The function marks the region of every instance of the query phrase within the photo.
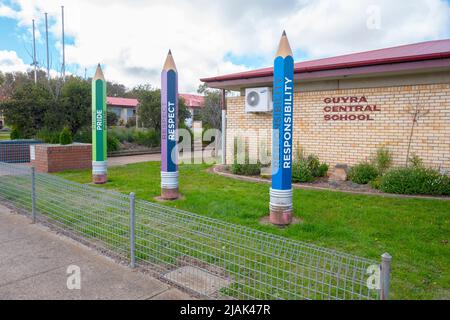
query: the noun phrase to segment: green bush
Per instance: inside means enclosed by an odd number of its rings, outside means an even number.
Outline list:
[[[121,143],[125,142],[129,142],[131,143],[135,141],[135,133],[136,129],[132,128],[114,128],[109,130],[108,131],[108,136],[114,137],[118,139]]]
[[[361,163],[351,168],[349,174],[349,179],[353,182],[359,184],[367,184],[371,181],[375,180],[378,176],[379,174],[377,168],[373,165],[369,163]]]
[[[136,127],[136,118],[134,117],[130,117],[127,122],[126,124],[126,128],[132,128]]]
[[[305,183],[314,181],[314,177],[311,169],[308,165],[308,162],[301,159],[300,160],[296,160],[293,164],[292,171],[292,179],[294,182]]]
[[[318,177],[326,177],[329,169],[329,165],[325,163],[322,163],[319,167],[317,172],[315,176]]]
[[[254,164],[249,164],[247,159],[245,164],[239,164],[236,162],[233,164],[231,170],[233,174],[248,176],[256,176],[261,174],[261,165],[260,163]]]
[[[138,130],[134,132],[133,138],[135,143],[139,145],[145,146],[151,148],[160,146],[160,134],[154,130],[152,129],[148,129],[150,130]]]
[[[92,128],[90,127],[85,126],[78,130],[76,134],[74,135],[73,139],[75,142],[84,143],[92,143]]]
[[[412,154],[411,157],[408,158],[408,162],[409,166],[413,167],[414,168],[423,168],[423,162],[421,158],[415,154]]]
[[[119,119],[118,115],[115,112],[109,111],[107,113],[107,126],[110,127],[117,125]]]
[[[381,176],[379,176],[373,180],[369,183],[372,188],[378,190],[380,189],[381,183]]]
[[[382,175],[391,167],[392,163],[392,158],[391,154],[389,150],[385,148],[380,148],[379,150],[378,148],[374,162],[375,164],[379,174]]]
[[[380,189],[384,192],[388,193],[401,194],[437,195],[450,195],[450,179],[448,176],[440,174],[438,171],[421,167],[413,167],[411,168],[400,168],[389,171],[381,178]]]
[[[60,134],[59,139],[59,143],[62,145],[67,145],[72,144],[73,140],[72,134],[69,128],[68,127],[64,127]]]
[[[302,182],[302,183],[314,181],[314,178],[322,177],[326,176],[329,168],[328,164],[324,163],[320,163],[318,156],[314,155],[310,155],[307,157],[304,156],[303,151],[298,147],[295,158],[296,159],[293,163],[293,182]]]
[[[108,135],[107,138],[107,152],[111,152],[118,151],[120,147],[120,142],[116,137],[112,137]]]
[[[10,135],[10,139],[12,140],[16,140],[21,139],[21,136],[19,130],[15,127],[14,127],[11,132]]]
[[[53,144],[59,144],[60,142],[60,132],[53,131],[47,128],[42,128],[37,132],[36,137],[39,140],[46,143]]]

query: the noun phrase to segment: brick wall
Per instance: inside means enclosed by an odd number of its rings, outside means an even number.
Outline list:
[[[74,144],[65,146],[57,145],[39,145],[35,146],[35,158],[31,160],[31,165],[35,166],[37,171],[42,172],[59,172],[67,170],[80,169],[87,169],[92,167],[92,148],[91,144]]]
[[[419,118],[416,124],[411,145],[411,152],[421,157],[426,165],[438,168],[450,169],[450,84],[441,84],[405,86],[378,88],[296,92],[294,110],[294,149],[298,145],[308,154],[312,153],[318,155],[321,160],[333,165],[340,163],[352,165],[371,158],[378,148],[387,147],[393,154],[394,165],[399,166],[405,164],[409,138],[413,121],[413,112],[418,105],[425,114]],[[227,163],[233,162],[233,137],[247,130],[254,130],[249,134],[254,140],[250,144],[251,152],[258,152],[258,146],[271,145],[271,133],[266,130],[272,127],[272,114],[246,114],[244,108],[244,97],[227,98]],[[325,112],[324,107],[347,106],[370,105],[376,107],[374,112]],[[324,121],[325,114],[334,115],[370,115],[370,121]],[[324,98],[365,97],[368,102],[326,103]],[[262,138],[255,140],[262,128]]]

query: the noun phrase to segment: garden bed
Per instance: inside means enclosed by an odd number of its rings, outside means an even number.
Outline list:
[[[305,183],[292,183],[293,187],[299,189],[322,190],[335,191],[365,195],[377,195],[386,197],[405,198],[430,199],[443,200],[450,201],[450,196],[438,196],[416,195],[407,195],[384,193],[377,189],[372,188],[369,184],[363,185],[354,183],[350,181],[334,182],[336,181],[328,181],[328,177],[316,178],[313,182]],[[262,177],[258,175],[254,176],[246,176],[233,174],[228,166],[222,165],[218,165],[209,169],[209,172],[231,178],[243,181],[265,183],[269,183],[272,181],[267,177]]]

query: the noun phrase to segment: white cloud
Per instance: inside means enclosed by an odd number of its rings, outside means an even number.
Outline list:
[[[246,70],[246,66],[229,61],[224,58],[229,52],[234,56],[258,57],[265,65],[270,64],[282,29],[286,29],[293,48],[311,58],[329,56],[445,37],[449,36],[450,7],[444,0],[363,0],[359,1],[349,0],[251,0],[243,1],[237,0],[219,1],[197,0],[190,1],[162,0],[149,1],[141,0],[122,1],[118,0],[81,0],[77,1],[45,0],[15,0],[22,10],[14,13],[0,5],[0,13],[16,17],[22,25],[29,26],[33,17],[42,26],[44,11],[54,18],[50,31],[58,37],[61,32],[60,5],[64,3],[66,10],[66,34],[74,38],[74,44],[67,46],[66,55],[67,62],[90,68],[101,62],[107,78],[131,86],[145,82],[159,87],[160,71],[168,49],[172,49],[180,77],[180,91],[194,92],[199,84],[199,78]],[[371,5],[380,8],[380,29],[367,29],[368,9]],[[306,56],[296,55],[297,60],[305,60]]]
[[[23,60],[18,57],[15,51],[0,50],[0,71],[4,72],[4,73],[8,72],[12,72],[16,71],[25,72],[27,71],[28,67],[23,61]]]

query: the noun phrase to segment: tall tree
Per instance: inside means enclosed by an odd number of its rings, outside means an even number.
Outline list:
[[[154,89],[148,85],[142,85],[137,87],[136,87],[130,92],[130,96],[131,96],[139,100],[138,112],[139,126],[155,129],[157,131],[161,131],[161,93],[159,89]],[[190,114],[186,107],[183,99],[179,99],[179,103],[178,116],[179,123],[184,123],[185,119],[189,117]]]
[[[199,86],[198,93],[204,95],[204,106],[200,110],[200,116],[204,127],[207,127],[215,129],[221,129],[221,99],[222,99],[220,90],[208,88],[206,84],[204,84]]]

